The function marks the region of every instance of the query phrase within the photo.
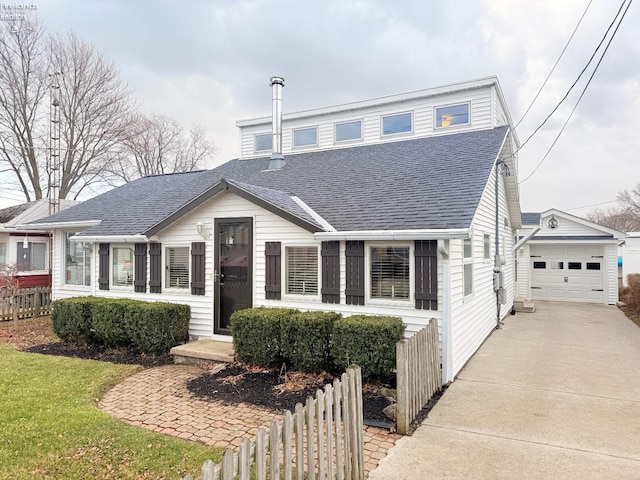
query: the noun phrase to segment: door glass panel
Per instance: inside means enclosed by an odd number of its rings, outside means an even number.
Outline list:
[[[550,268],[553,269],[558,269],[562,270],[564,267],[564,262],[550,262]]]
[[[533,268],[536,269],[545,269],[546,267],[546,262],[542,261],[534,261],[533,264]]]
[[[601,268],[601,264],[597,262],[587,262],[586,265],[586,269],[589,270],[600,270]]]
[[[582,268],[581,262],[568,262],[568,269],[571,270],[581,270]]]

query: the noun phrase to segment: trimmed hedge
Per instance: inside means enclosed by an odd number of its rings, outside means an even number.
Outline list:
[[[333,331],[334,323],[341,318],[340,314],[332,312],[300,312],[294,315],[281,318],[281,350],[288,366],[292,369],[307,372],[332,371],[333,367],[329,348],[331,335]]]
[[[338,371],[345,371],[349,365],[356,364],[361,367],[363,379],[370,379],[385,382],[390,380],[393,376],[393,371],[396,366],[396,343],[403,338],[405,326],[401,318],[397,317],[354,315],[340,320],[335,323],[330,347],[331,355]]]
[[[258,307],[249,309],[240,310],[233,313],[230,319],[230,325],[233,336],[235,354],[241,361],[268,367],[280,366],[284,361],[281,344],[281,321],[286,318],[290,318],[300,313],[297,309]]]
[[[55,300],[52,307],[52,322],[54,331],[63,341],[80,343],[85,342],[101,343],[110,348],[119,347],[128,347],[136,349],[143,353],[166,354],[172,347],[188,341],[188,329],[190,318],[190,309],[189,305],[160,302],[148,302],[137,300],[94,297],[89,296]]]
[[[259,307],[237,311],[231,316],[231,328],[236,356],[241,361],[267,367],[280,367],[284,362],[290,369],[311,372],[325,370],[335,373],[344,372],[348,366],[354,363],[360,365],[364,379],[388,381],[392,378],[395,365],[395,344],[403,338],[405,326],[400,317],[367,316],[360,315],[344,318],[339,314],[331,312],[303,312],[293,309]]]

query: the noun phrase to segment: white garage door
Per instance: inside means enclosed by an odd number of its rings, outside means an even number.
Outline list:
[[[605,295],[604,288],[606,267],[604,263],[604,248],[600,246],[586,246],[570,245],[566,246],[548,245],[531,245],[531,300],[540,300],[568,301],[581,302],[604,303]]]

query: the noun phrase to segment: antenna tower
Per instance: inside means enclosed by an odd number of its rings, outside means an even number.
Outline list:
[[[60,186],[60,163],[61,157],[60,130],[61,126],[60,121],[60,91],[59,78],[60,72],[55,72],[49,75],[51,79],[50,88],[50,105],[49,146],[49,153],[47,165],[48,181],[49,214],[52,215],[59,212],[60,198],[59,200]]]

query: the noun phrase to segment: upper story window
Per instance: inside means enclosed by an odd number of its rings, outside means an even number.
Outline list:
[[[338,123],[335,124],[335,142],[343,142],[362,139],[362,123],[361,119],[356,121],[353,121]]]
[[[306,127],[306,128],[293,129],[293,147],[297,147],[312,146],[317,145],[318,141],[318,127]]]
[[[446,128],[452,126],[469,124],[469,106],[468,102],[463,104],[440,107],[435,108],[435,128]]]
[[[382,135],[393,135],[395,134],[412,132],[413,128],[412,122],[413,118],[412,112],[407,112],[398,114],[388,115],[382,117]]]
[[[66,285],[91,286],[91,250],[90,245],[80,242],[72,242],[68,239],[76,234],[75,232],[70,232],[65,234],[65,273],[64,282]]]
[[[318,247],[286,247],[286,293],[296,295],[310,295],[314,296],[318,295]]]
[[[408,246],[390,246],[388,247],[370,247],[370,295],[371,299],[378,299],[408,301],[410,296],[410,267],[409,256],[410,254]]]
[[[190,259],[188,247],[167,247],[165,250],[165,274],[166,272],[165,285],[168,288],[179,288],[184,289],[189,288],[190,284],[189,269],[189,261]]]
[[[254,136],[254,152],[260,152],[271,151],[272,149],[273,135],[270,133],[266,134],[259,134]]]
[[[112,285],[118,287],[125,287],[132,286],[134,278],[133,271],[133,248],[129,247],[114,247],[112,251]]]
[[[23,242],[17,242],[17,252],[16,265],[18,270],[22,272],[27,271],[42,271],[46,270],[46,243],[42,243],[28,242],[26,248]]]

